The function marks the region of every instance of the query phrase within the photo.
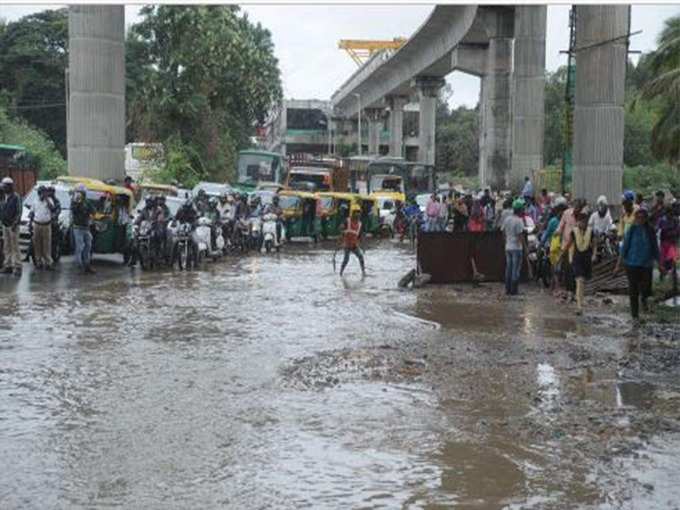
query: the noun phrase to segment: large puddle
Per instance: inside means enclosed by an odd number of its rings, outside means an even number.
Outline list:
[[[608,500],[587,466],[560,459],[562,446],[551,439],[517,435],[512,423],[529,415],[549,422],[567,398],[599,402],[613,408],[649,408],[655,389],[609,376],[602,381],[584,380],[580,372],[565,374],[545,359],[495,363],[501,346],[535,350],[568,338],[592,335],[594,330],[545,301],[526,299],[509,304],[499,297],[499,285],[488,285],[489,298],[475,302],[448,289],[406,292],[396,289],[396,280],[413,265],[411,253],[386,241],[366,249],[369,276],[361,281],[354,259],[344,280],[332,271],[332,247],[290,247],[280,256],[227,260],[195,273],[129,271],[110,260],[97,263],[98,275],[83,279],[67,259],[56,273],[25,273],[21,280],[0,279],[0,508],[97,508],[116,506],[131,508],[539,508],[605,504]],[[464,373],[436,392],[423,377],[423,366],[436,362],[432,358],[400,361],[397,383],[391,365],[377,355],[393,356],[402,345],[452,342],[458,335],[485,347],[478,353],[452,343],[472,360]],[[677,467],[665,458],[650,463],[661,471]],[[671,481],[656,491],[679,496]],[[635,473],[642,469],[638,464],[628,466]]]

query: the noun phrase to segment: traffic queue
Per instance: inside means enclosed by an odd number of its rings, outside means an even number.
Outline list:
[[[340,237],[351,212],[356,211],[361,219],[362,235],[377,234],[382,230],[377,198],[350,193],[310,192],[276,188],[240,191],[223,184],[201,183],[193,190],[179,190],[171,185],[135,184],[128,178],[119,186],[88,178],[67,176],[50,181],[40,181],[23,199],[15,192],[9,179],[3,181],[0,208],[3,218],[0,257],[3,272],[21,276],[22,262],[31,262],[38,270],[53,270],[63,254],[73,254],[84,273],[92,273],[91,257],[101,254],[120,254],[124,264],[148,269],[174,267],[183,270],[198,268],[208,260],[216,261],[224,256],[279,252],[285,243],[300,240],[317,241]]]

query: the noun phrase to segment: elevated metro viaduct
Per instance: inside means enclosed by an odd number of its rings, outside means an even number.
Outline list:
[[[481,182],[497,189],[517,188],[523,177],[541,168],[543,143],[546,6],[506,6],[438,5],[407,43],[397,51],[377,53],[333,94],[332,104],[336,112],[350,119],[358,115],[359,101],[369,120],[368,141],[369,152],[376,152],[378,127],[385,110],[389,110],[390,155],[402,155],[404,106],[415,96],[419,102],[419,160],[434,163],[436,94],[446,75],[457,69],[481,77],[480,109],[481,125],[479,173]],[[125,111],[124,6],[78,5],[69,8],[69,73],[68,164],[70,174],[102,178],[122,179],[124,168]],[[623,98],[629,25],[629,7],[624,5],[584,5],[576,7],[576,99],[574,125],[574,195],[593,201],[601,193],[612,199],[621,192],[623,149]]]
[[[369,119],[369,149],[371,149],[371,118],[379,118],[387,109],[390,120],[390,154],[397,156],[402,154],[402,119],[404,105],[415,98],[419,103],[419,161],[434,164],[436,97],[446,75],[457,70],[480,77],[480,148],[479,175],[481,183],[497,189],[518,189],[524,177],[542,168],[543,162],[546,6],[492,6],[438,5],[406,44],[398,50],[377,53],[350,77],[331,97],[336,112],[350,118],[357,116],[359,103]],[[574,189],[577,196],[593,201],[601,193],[613,200],[621,191],[623,143],[623,96],[629,11],[627,6],[577,6],[576,91],[574,163]]]

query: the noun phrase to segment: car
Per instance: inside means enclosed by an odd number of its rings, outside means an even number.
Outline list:
[[[234,193],[235,190],[229,185],[224,183],[204,182],[200,182],[192,189],[192,196],[196,197],[199,191],[200,190],[204,190],[207,195],[211,197],[218,197],[224,193]]]

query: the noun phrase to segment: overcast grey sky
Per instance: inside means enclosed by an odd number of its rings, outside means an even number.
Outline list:
[[[260,22],[272,32],[282,73],[285,97],[290,98],[307,99],[311,98],[328,99],[339,85],[356,69],[356,65],[344,51],[337,49],[339,39],[390,39],[394,37],[411,35],[432,11],[432,5],[245,5],[244,9],[252,20]],[[666,18],[680,14],[680,4],[633,6],[631,31],[643,30],[642,34],[632,38],[631,48],[648,52],[653,46]],[[568,17],[569,5],[550,5],[548,9],[546,60],[547,69],[552,71],[566,62],[566,56],[558,53],[568,46]],[[451,104],[473,106],[477,103],[479,91],[479,79],[454,72],[447,79],[454,90]],[[27,14],[56,6],[2,5],[0,17],[13,21]],[[126,10],[126,24],[134,23],[138,18],[139,5],[127,5]]]

